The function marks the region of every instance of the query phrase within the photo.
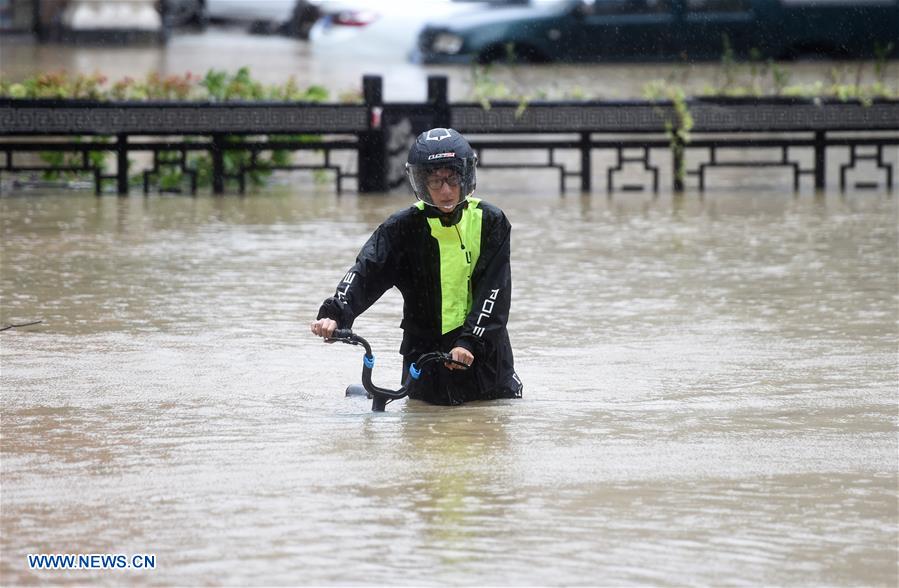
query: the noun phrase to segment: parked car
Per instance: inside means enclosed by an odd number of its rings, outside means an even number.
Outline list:
[[[746,57],[755,49],[761,57],[786,58],[814,55],[829,57],[871,57],[889,47],[892,56],[899,55],[899,0],[856,0],[851,2],[834,0],[534,0],[522,7],[497,7],[474,14],[431,20],[419,36],[417,47],[421,61],[428,63],[454,63],[508,61],[544,62],[549,61],[567,61],[713,59],[721,56],[726,42],[737,57]]]
[[[418,35],[427,21],[434,18],[450,18],[456,14],[481,11],[488,5],[514,3],[519,4],[528,0],[318,0],[322,15],[310,32],[311,47],[315,53],[331,55],[340,54],[372,59],[408,60],[415,50]]]
[[[321,14],[320,7],[324,0],[162,0],[169,25],[178,26],[193,24],[205,29],[210,21],[236,22],[248,24],[259,30],[278,31],[302,38],[308,38],[309,30]]]
[[[203,7],[206,17],[211,20],[219,20],[235,22],[260,22],[283,23],[290,19],[297,0],[203,0]]]

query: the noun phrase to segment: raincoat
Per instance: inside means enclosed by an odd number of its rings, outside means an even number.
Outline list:
[[[355,319],[392,287],[397,287],[404,298],[402,328],[404,332],[400,352],[404,357],[404,380],[410,365],[423,353],[438,350],[447,352],[457,346],[468,349],[475,358],[469,370],[448,370],[436,365],[411,387],[410,396],[437,404],[459,404],[465,401],[520,397],[523,385],[514,370],[513,355],[506,326],[511,300],[510,241],[511,226],[501,209],[474,198],[469,198],[458,223],[448,226],[425,212],[422,202],[394,214],[378,227],[362,248],[353,265],[338,285],[334,295],[323,302],[317,317],[334,319],[340,328],[351,328]]]

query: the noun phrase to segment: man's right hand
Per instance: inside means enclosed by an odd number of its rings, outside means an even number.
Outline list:
[[[329,339],[337,328],[337,323],[335,320],[327,318],[322,318],[311,323],[311,331],[314,335]],[[325,341],[330,342],[334,341]]]

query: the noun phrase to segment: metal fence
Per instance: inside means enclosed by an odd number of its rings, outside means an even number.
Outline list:
[[[333,173],[338,192],[344,189],[346,179],[355,180],[358,192],[384,192],[404,182],[403,166],[408,148],[420,131],[448,125],[467,135],[479,155],[481,169],[539,168],[557,171],[562,191],[570,178],[579,179],[579,190],[592,191],[594,174],[601,173],[607,190],[661,190],[659,153],[668,160],[672,190],[682,191],[691,180],[699,190],[706,189],[710,168],[783,168],[791,173],[795,190],[806,175],[817,190],[827,186],[829,153],[839,149],[845,153],[838,174],[841,190],[854,178],[854,187],[893,189],[899,139],[899,101],[876,101],[870,104],[799,99],[693,99],[686,103],[694,122],[687,142],[665,129],[678,124],[674,105],[665,102],[619,101],[512,103],[448,103],[446,77],[429,77],[425,103],[383,103],[381,77],[363,77],[363,104],[261,103],[119,103],[66,100],[28,100],[0,99],[0,175],[39,171],[72,171],[92,175],[98,195],[107,183],[114,183],[119,194],[129,193],[129,153],[152,153],[151,163],[142,173],[144,193],[150,190],[164,167],[180,168],[195,194],[197,170],[190,167],[189,153],[208,152],[212,162],[211,183],[213,194],[223,194],[230,179],[244,192],[247,174],[260,170],[327,170]],[[273,150],[320,153],[318,163],[260,163],[258,154]],[[38,152],[70,153],[78,156],[53,165],[22,164],[16,154]],[[241,166],[227,174],[224,160],[229,151],[245,154]],[[116,162],[115,173],[105,173],[103,157],[90,157],[98,153],[111,153]],[[500,161],[502,152],[532,152],[536,157]],[[636,167],[644,182],[623,181],[623,171]],[[336,161],[332,154],[339,151],[355,153],[355,164]],[[599,170],[594,159],[598,153],[608,154]],[[726,154],[731,150],[741,150],[739,159]],[[862,162],[868,162],[867,173],[858,172]]]

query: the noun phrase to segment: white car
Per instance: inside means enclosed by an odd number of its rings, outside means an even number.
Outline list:
[[[413,55],[419,32],[430,18],[442,18],[458,13],[481,9],[488,5],[489,1],[429,0],[318,0],[317,4],[323,14],[312,28],[309,35],[312,50],[315,54],[326,55],[353,56],[366,61],[406,61]]]
[[[165,11],[167,22],[172,26],[180,26],[192,24],[205,28],[210,21],[234,22],[254,25],[260,32],[273,32],[277,30],[288,35],[306,39],[312,26],[321,14],[318,5],[321,0],[158,0]]]
[[[289,21],[292,17],[297,0],[203,0],[205,17],[212,20],[220,20],[246,22],[267,22],[280,24]]]

